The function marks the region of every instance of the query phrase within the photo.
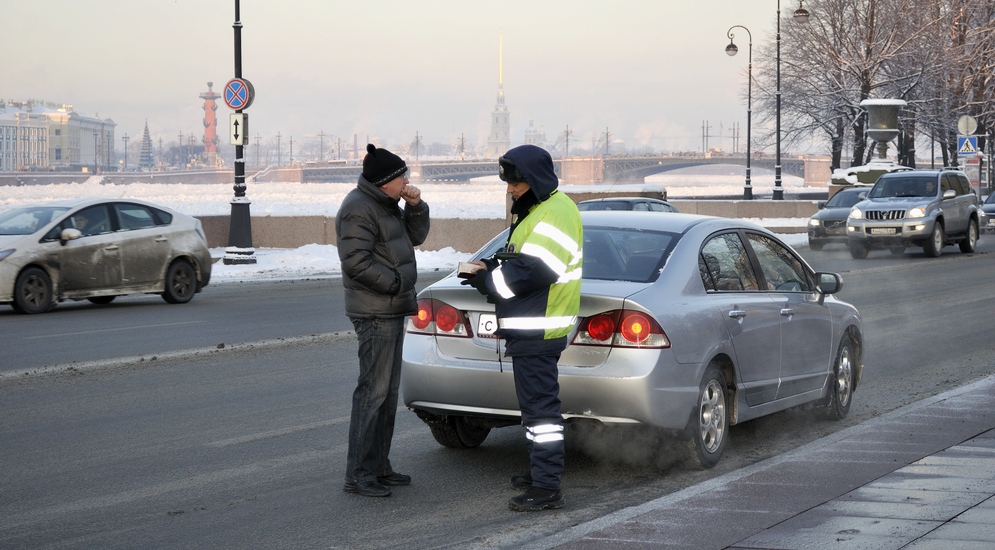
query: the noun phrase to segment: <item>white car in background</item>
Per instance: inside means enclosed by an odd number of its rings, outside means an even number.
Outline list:
[[[141,293],[157,293],[168,303],[187,303],[210,282],[211,260],[205,235],[199,220],[164,207],[132,199],[80,199],[27,206],[0,213],[0,303],[9,303],[17,312],[33,314],[47,311],[61,301],[86,299],[95,304],[108,304],[118,296]]]

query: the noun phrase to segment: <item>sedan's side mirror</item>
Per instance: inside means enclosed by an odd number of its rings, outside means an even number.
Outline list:
[[[948,199],[953,198],[956,196],[956,192],[952,189],[948,189],[943,192],[942,197],[944,199]]]
[[[827,295],[837,294],[842,288],[842,279],[839,274],[828,272],[816,272],[817,284],[817,290],[820,294]]]
[[[67,228],[62,231],[60,235],[60,241],[62,245],[65,245],[68,241],[77,239],[81,237],[82,233],[78,229],[72,228]]]
[[[858,194],[858,199],[862,201],[862,200],[866,200],[867,196],[867,192],[862,192]]]

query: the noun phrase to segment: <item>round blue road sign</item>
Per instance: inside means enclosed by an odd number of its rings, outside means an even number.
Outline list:
[[[232,109],[237,110],[247,109],[251,104],[254,98],[254,90],[251,84],[248,80],[239,78],[233,78],[226,84],[223,94],[226,105]]]

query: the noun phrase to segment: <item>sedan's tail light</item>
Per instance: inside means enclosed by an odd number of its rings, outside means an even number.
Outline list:
[[[643,312],[622,309],[609,311],[590,316],[583,320],[572,343],[574,345],[584,345],[613,347],[667,348],[671,345],[669,339],[657,321],[651,316]]]
[[[422,299],[418,301],[418,310],[416,314],[408,318],[407,333],[427,334],[441,336],[470,337],[469,323],[465,313],[441,301],[433,299]]]

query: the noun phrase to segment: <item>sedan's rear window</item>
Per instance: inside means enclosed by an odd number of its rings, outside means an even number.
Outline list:
[[[674,235],[662,232],[635,230],[620,228],[584,227],[584,241],[583,279],[616,280],[639,282],[648,282],[655,280],[674,241]]]
[[[583,279],[628,281],[635,282],[650,282],[656,279],[662,266],[677,240],[677,235],[664,232],[612,227],[596,227],[584,226]],[[474,259],[489,258],[504,247],[507,241],[507,229],[497,236],[474,256]]]

